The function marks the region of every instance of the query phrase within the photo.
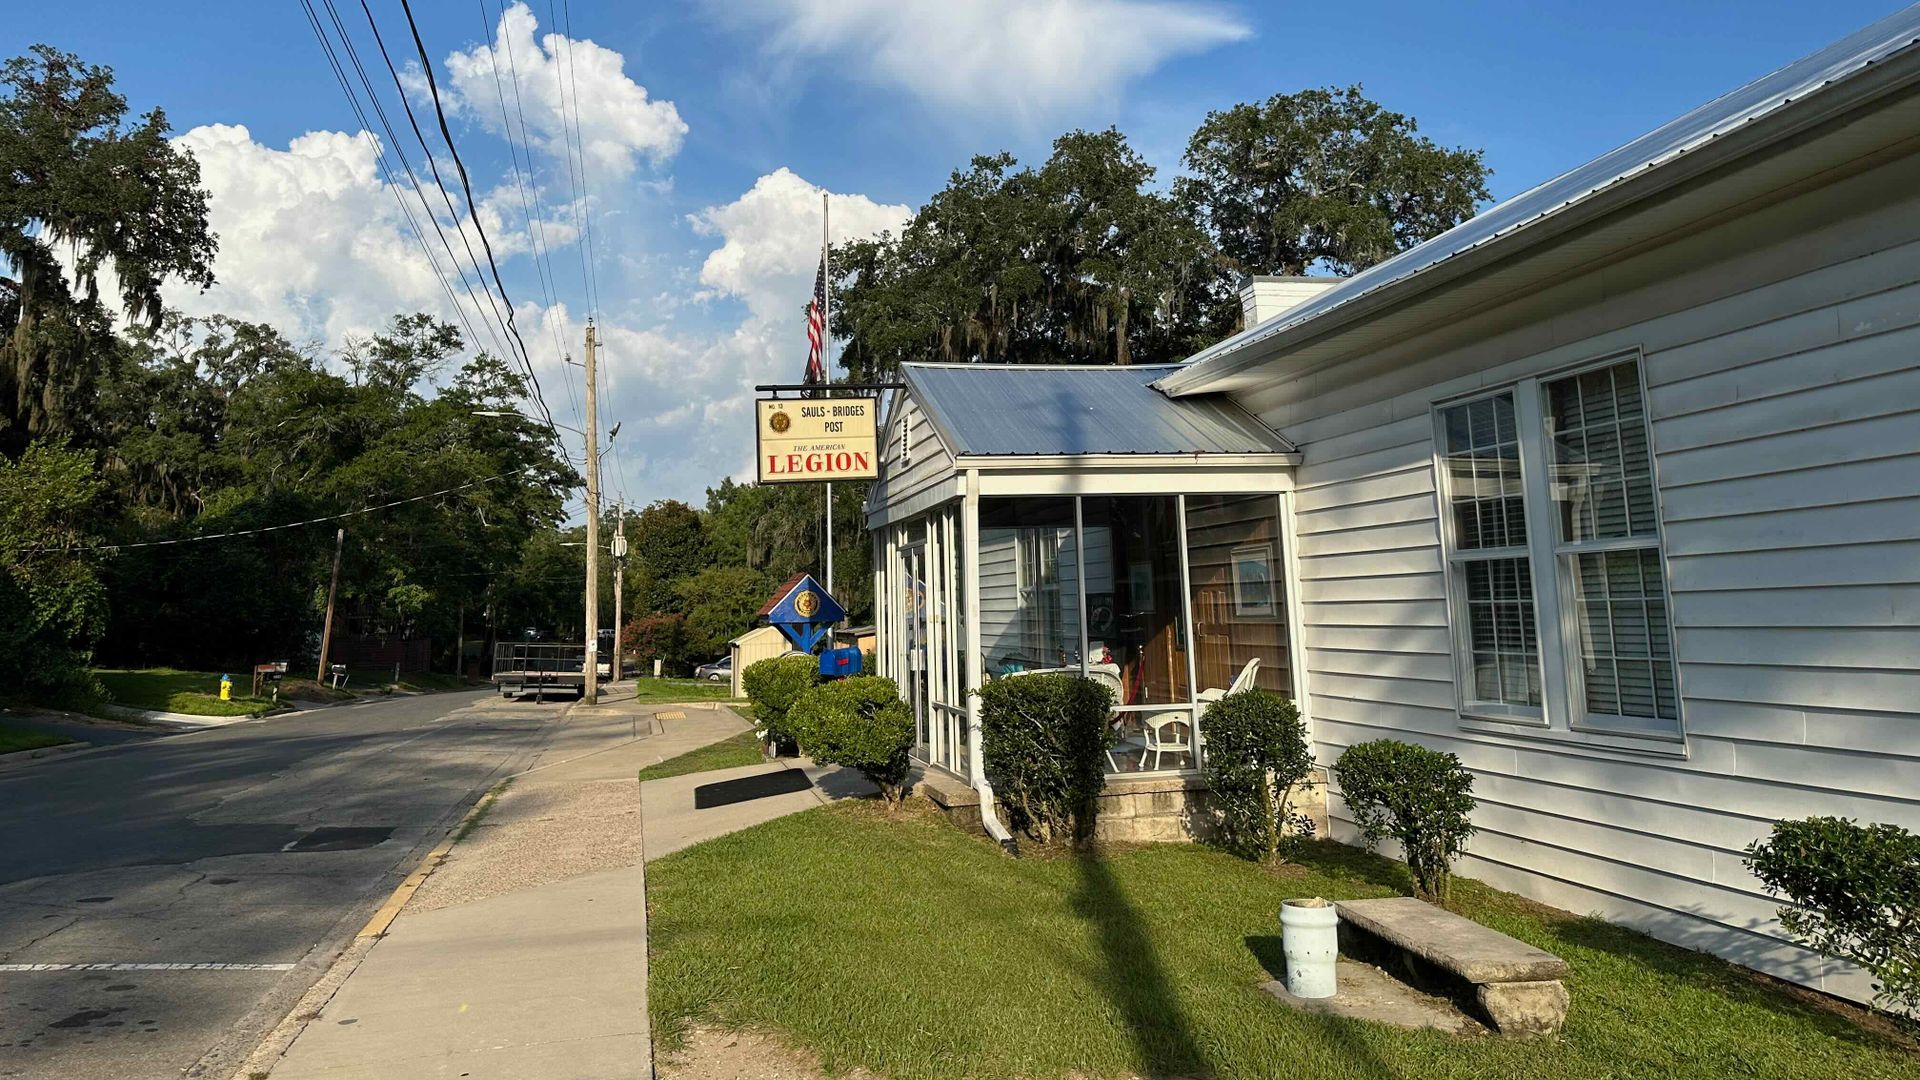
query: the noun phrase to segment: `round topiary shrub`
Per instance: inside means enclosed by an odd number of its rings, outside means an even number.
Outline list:
[[[890,811],[903,801],[908,789],[913,724],[912,714],[891,678],[857,676],[821,684],[803,692],[786,714],[786,723],[802,749],[818,763],[840,765],[858,770],[878,788]]]
[[[1876,1003],[1920,1026],[1920,836],[1892,824],[1861,825],[1835,816],[1777,822],[1767,840],[1749,845],[1744,862],[1770,893],[1791,901],[1778,912],[1782,926],[1800,942],[1821,954],[1855,964],[1872,974]]]
[[[1454,755],[1395,740],[1383,739],[1352,745],[1342,755],[1334,768],[1345,800],[1371,851],[1383,837],[1398,841],[1412,875],[1414,890],[1419,898],[1443,904],[1448,896],[1451,866],[1475,830],[1469,816],[1476,803],[1471,793],[1472,777]]]
[[[1098,796],[1105,784],[1106,751],[1115,744],[1110,715],[1114,704],[1111,691],[1100,683],[1065,674],[997,678],[981,691],[981,751],[986,777],[1007,811],[1008,825],[1040,841],[1065,835],[1082,844],[1093,836]]]
[[[1205,741],[1202,774],[1209,788],[1209,800],[1221,844],[1246,858],[1270,861],[1278,858],[1282,837],[1296,812],[1292,797],[1307,782],[1313,763],[1304,725],[1292,700],[1256,688],[1222,697],[1208,708],[1202,718]]]
[[[754,662],[742,672],[743,687],[754,708],[756,721],[770,745],[778,752],[793,753],[797,741],[787,722],[788,713],[799,696],[819,682],[817,658],[805,655],[787,655]]]

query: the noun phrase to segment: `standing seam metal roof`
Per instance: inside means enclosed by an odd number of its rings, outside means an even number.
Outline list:
[[[1178,385],[1162,385],[1170,393],[1205,393],[1194,381],[1217,360],[1317,318],[1366,295],[1397,284],[1454,257],[1504,238],[1619,184],[1647,174],[1712,141],[1836,83],[1842,82],[1920,42],[1920,4],[1913,5],[1701,106],[1639,138],[1495,206],[1444,233],[1357,274],[1257,326],[1199,352],[1178,368]]]
[[[1170,399],[1150,386],[1177,365],[1129,366],[1078,366],[908,363],[901,367],[908,388],[955,455],[1192,454],[1285,453],[1295,448],[1234,403],[1218,398]]]

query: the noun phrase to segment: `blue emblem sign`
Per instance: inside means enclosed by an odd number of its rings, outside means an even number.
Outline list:
[[[802,575],[787,590],[785,594],[774,601],[767,612],[768,621],[779,630],[798,651],[812,653],[831,632],[831,628],[845,618],[844,610],[811,575]]]

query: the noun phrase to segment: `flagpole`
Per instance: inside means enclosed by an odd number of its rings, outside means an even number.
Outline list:
[[[823,383],[831,384],[830,359],[831,276],[829,267],[828,194],[823,188],[822,195],[822,255],[823,299],[821,335],[821,358]],[[825,585],[828,595],[832,595],[834,586],[833,549],[833,484],[829,481],[825,485],[826,505],[825,535],[826,539],[825,568]],[[823,390],[823,395],[830,397],[830,390]]]

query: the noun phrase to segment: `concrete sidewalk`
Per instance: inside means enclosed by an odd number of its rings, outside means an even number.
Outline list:
[[[574,706],[534,762],[511,782],[437,865],[430,865],[381,937],[363,939],[302,1003],[283,1056],[251,1059],[238,1073],[240,1080],[384,1080],[427,1076],[479,1080],[616,1080],[653,1076],[648,1024],[645,861],[712,837],[873,789],[857,774],[798,760],[637,782],[639,769],[746,731],[748,724],[724,705],[635,705],[630,687],[618,687],[594,707]],[[792,768],[805,771],[815,786],[804,791],[704,810],[693,809],[693,789],[705,783]]]
[[[606,1080],[652,1076],[646,1000],[646,909],[638,769],[747,729],[746,723],[724,707],[635,705],[628,688],[617,688],[594,707],[575,706],[537,759],[506,788],[465,838],[455,845],[276,1062],[250,1062],[240,1076],[268,1069],[274,1079],[460,1077],[476,1080]]]

